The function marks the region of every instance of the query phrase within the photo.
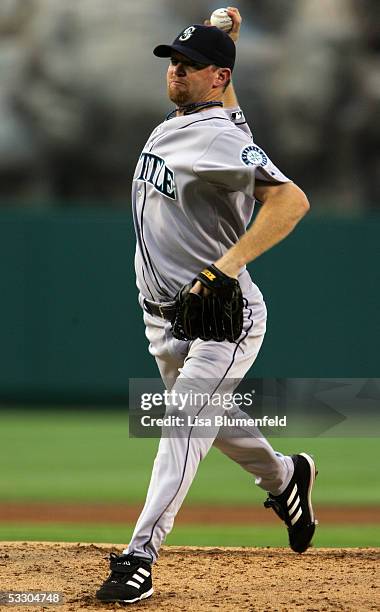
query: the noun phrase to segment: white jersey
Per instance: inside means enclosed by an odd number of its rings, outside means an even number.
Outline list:
[[[252,136],[241,112],[224,111],[218,108],[173,118],[160,124],[151,134],[139,158],[133,180],[132,197],[133,213],[137,242],[135,262],[138,289],[144,298],[157,302],[172,301],[180,287],[192,280],[201,269],[218,259],[242,237],[251,219],[255,203],[254,193],[256,180],[274,183],[281,183],[289,181],[271,161],[262,149],[253,142]],[[244,293],[253,284],[247,271],[244,267],[238,278]]]

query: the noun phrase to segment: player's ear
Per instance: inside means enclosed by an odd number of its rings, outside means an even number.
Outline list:
[[[224,87],[227,85],[231,78],[231,70],[228,68],[218,68],[215,75],[215,87],[220,87],[220,86]]]

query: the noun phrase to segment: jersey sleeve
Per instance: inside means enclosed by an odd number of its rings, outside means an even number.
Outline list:
[[[241,191],[254,198],[255,181],[257,180],[275,184],[291,182],[272,162],[263,150],[239,130],[233,128],[215,137],[204,152],[195,162],[193,166],[193,172],[204,180],[226,189],[228,191]]]
[[[233,108],[228,108],[224,109],[231,122],[253,140],[253,135],[242,110],[238,107]]]

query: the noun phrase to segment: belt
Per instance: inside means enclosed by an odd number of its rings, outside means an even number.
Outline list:
[[[163,319],[170,321],[170,322],[174,320],[176,312],[176,306],[174,302],[168,305],[152,302],[144,298],[143,303],[143,307],[145,311],[154,316],[157,316]]]

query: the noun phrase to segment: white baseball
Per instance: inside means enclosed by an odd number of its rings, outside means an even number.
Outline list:
[[[225,8],[219,8],[214,11],[211,15],[210,20],[211,25],[216,27],[228,33],[232,28],[233,24],[232,20],[229,16]]]

